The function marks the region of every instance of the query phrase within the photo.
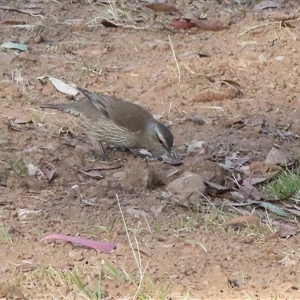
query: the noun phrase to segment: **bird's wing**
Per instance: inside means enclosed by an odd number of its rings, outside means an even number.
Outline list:
[[[131,102],[123,101],[113,97],[99,93],[96,94],[80,88],[78,88],[94,105],[105,117],[112,120],[115,124],[123,129],[129,130],[133,132],[137,132],[143,130],[144,128],[153,117],[147,110]]]

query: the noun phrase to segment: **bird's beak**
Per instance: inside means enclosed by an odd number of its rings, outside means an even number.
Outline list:
[[[171,149],[168,151],[172,158],[177,158],[177,153],[176,155],[175,149],[171,148],[173,149]]]

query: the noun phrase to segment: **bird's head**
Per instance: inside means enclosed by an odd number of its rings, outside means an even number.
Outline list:
[[[147,149],[151,151],[152,150],[166,150],[170,153],[172,153],[172,149],[174,141],[174,138],[172,132],[163,124],[155,120],[155,122],[151,122],[148,126],[148,136],[147,134],[148,139],[147,143],[148,145]]]

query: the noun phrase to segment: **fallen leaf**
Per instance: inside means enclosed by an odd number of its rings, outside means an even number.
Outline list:
[[[240,216],[232,219],[226,222],[225,224],[231,226],[235,226],[239,227],[244,225],[246,224],[250,224],[259,227],[261,222],[259,217],[255,215],[248,215],[246,216]]]
[[[247,125],[247,120],[236,120],[238,121],[234,121],[232,124],[232,128],[238,130],[242,129],[243,128]]]
[[[180,20],[176,20],[172,22],[171,23],[170,25],[174,27],[174,28],[180,30],[178,29],[182,29],[184,30],[189,29],[195,27],[197,27],[195,23],[188,21]]]
[[[68,95],[75,96],[78,94],[78,90],[75,88],[71,86],[56,78],[49,76],[41,76],[36,79],[38,79],[42,81],[43,79],[48,78],[56,88],[59,91]]]
[[[243,180],[243,184],[255,185],[263,182],[270,179],[269,177],[249,177],[247,178],[246,178]]]
[[[97,198],[91,198],[89,199],[83,199],[81,200],[83,204],[87,206],[91,206],[95,207],[99,206],[97,202],[96,203]]]
[[[1,23],[3,25],[26,25],[27,23],[27,21],[23,20],[6,20]]]
[[[232,80],[222,80],[222,83],[227,84],[232,87],[239,89],[241,88],[240,84],[236,81]]]
[[[278,2],[266,0],[267,1],[262,1],[254,6],[253,11],[259,11],[270,8],[279,8],[281,6]]]
[[[88,172],[94,170],[102,170],[117,169],[122,167],[123,165],[120,161],[112,162],[98,161],[100,162],[95,163],[92,168],[86,169],[85,168],[85,172]]]
[[[221,167],[227,170],[232,169],[236,169],[240,170],[242,165],[249,161],[250,159],[250,157],[246,156],[240,156],[239,152],[235,152],[230,156],[226,156],[225,158],[225,162],[223,163],[218,163]]]
[[[104,177],[99,171],[95,170],[91,170],[87,172],[85,171],[79,170],[79,172],[89,177],[99,180],[104,178]]]
[[[242,192],[245,197],[246,201],[247,199],[258,200],[265,200],[266,198],[267,197],[256,188],[253,185],[249,184],[250,183],[246,181],[242,183],[244,184],[238,186],[240,191]]]
[[[295,235],[299,232],[299,226],[294,225],[286,223],[284,223],[277,221],[273,221],[272,224],[277,230],[277,235],[281,238],[286,238]]]
[[[4,6],[0,6],[0,10],[16,11],[21,13],[33,15],[38,15],[42,13],[43,11],[41,7],[34,6],[30,6],[26,7],[26,6],[21,8],[15,7]]]
[[[56,170],[55,169],[51,167],[47,167],[47,168],[43,170],[43,172],[45,175],[49,183],[51,183],[57,176]]]
[[[13,120],[12,123],[14,125],[25,124],[34,122],[32,120],[32,118],[28,118],[27,120],[23,120],[17,119]]]
[[[191,18],[191,22],[193,22],[199,29],[207,31],[218,31],[226,29],[230,28],[229,27],[229,26],[222,23],[221,21],[217,20],[205,21],[195,18]]]
[[[144,5],[148,8],[153,10],[157,12],[172,13],[180,13],[178,9],[175,8],[175,7],[168,4],[162,3],[154,3],[150,4]]]
[[[213,188],[219,191],[226,192],[231,191],[233,190],[226,187],[210,181],[206,180],[204,180],[204,183]]]
[[[105,252],[109,252],[116,249],[116,244],[108,242],[98,241],[88,239],[60,234],[54,234],[56,233],[45,236],[39,241],[43,241],[51,239],[61,240],[73,243],[80,244],[86,247]]]
[[[248,176],[263,177],[271,178],[277,174],[282,171],[282,168],[279,166],[272,164],[267,164],[263,162],[253,162],[249,165],[249,169],[242,169],[243,173]]]
[[[290,216],[290,213],[285,211],[286,210],[284,210],[273,204],[266,202],[260,202],[256,204],[258,205],[258,206],[266,209],[277,214],[278,215],[283,217],[287,217]]]
[[[291,209],[285,208],[285,210],[298,217],[300,217],[300,211],[296,209]]]
[[[1,47],[2,48],[12,49],[13,50],[26,51],[28,50],[28,46],[24,44],[16,43],[8,42],[6,42],[2,44]]]

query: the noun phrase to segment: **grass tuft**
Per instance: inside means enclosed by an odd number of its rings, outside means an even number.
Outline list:
[[[291,200],[296,201],[300,201],[300,176],[299,172],[295,173],[289,170],[284,170],[286,171],[283,171],[265,188],[267,193],[276,198],[276,199],[280,199],[292,194]]]

